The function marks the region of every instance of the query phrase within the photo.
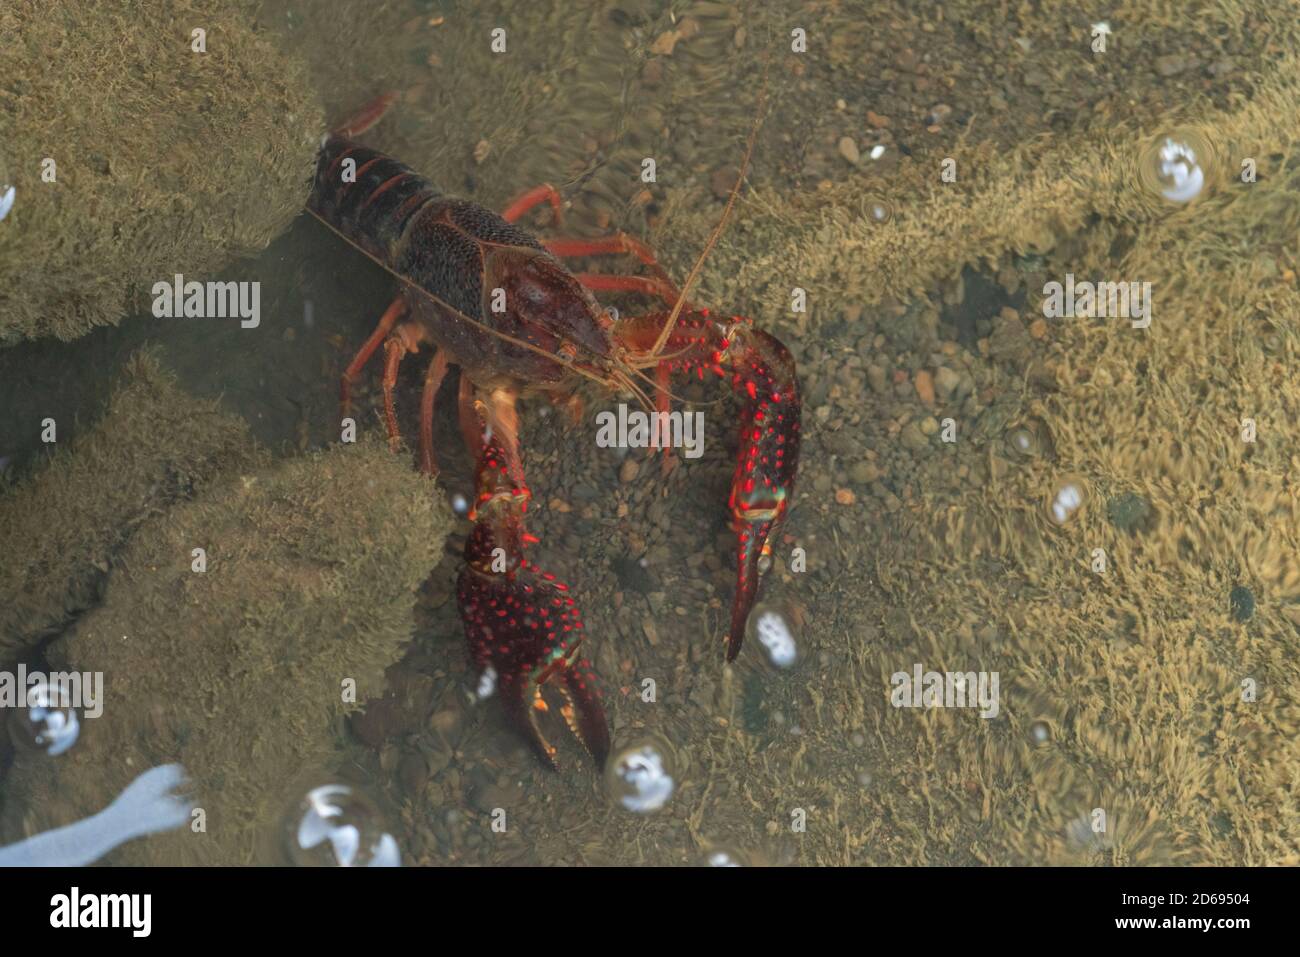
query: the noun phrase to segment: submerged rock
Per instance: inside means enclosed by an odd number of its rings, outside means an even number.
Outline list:
[[[451,515],[434,485],[377,442],[341,447],[226,479],[192,501],[170,508],[141,525],[109,575],[103,602],[48,648],[53,667],[105,673],[103,715],[85,722],[80,745],[56,761],[19,757],[12,769],[0,831],[11,841],[102,809],[140,768],[179,758],[193,777],[195,804],[204,811],[206,832],[185,829],[124,847],[112,857],[115,863],[228,864],[264,862],[284,805],[321,777],[334,761],[343,716],[383,690],[385,669],[398,660],[411,635],[416,591],[440,558]],[[196,546],[206,551],[206,570],[196,572],[191,557]]]

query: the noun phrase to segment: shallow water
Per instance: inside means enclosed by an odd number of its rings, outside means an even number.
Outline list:
[[[260,21],[286,54],[306,61],[331,121],[387,89],[403,99],[363,141],[398,157],[446,189],[496,209],[535,183],[554,182],[567,200],[565,233],[592,237],[620,229],[648,241],[680,282],[718,221],[750,132],[760,120],[745,190],[693,296],[721,312],[745,314],[788,344],[800,368],[806,440],[792,508],[764,596],[794,627],[749,638],[739,662],[724,666],[720,648],[735,579],[725,500],[733,466],[735,405],[717,390],[681,385],[706,416],[706,452],[662,477],[654,459],[597,444],[595,415],[628,399],[584,389],[585,416],[577,426],[539,400],[523,403],[523,445],[542,564],[570,582],[583,611],[618,755],[650,743],[659,756],[634,760],[651,812],[631,812],[551,714],[544,719],[565,770],[546,772],[503,720],[496,700],[478,701],[453,592],[468,521],[459,522],[420,596],[409,653],[389,674],[389,697],[340,730],[337,777],[363,792],[367,832],[391,831],[407,864],[704,863],[719,855],[753,864],[972,864],[1286,860],[1244,836],[1275,812],[1266,801],[1204,839],[1191,785],[1164,782],[1159,748],[1146,749],[1134,775],[1123,750],[1096,741],[1144,718],[1110,714],[1092,674],[1065,700],[1052,644],[1081,643],[1080,658],[1109,660],[1143,643],[1128,592],[1113,599],[1115,624],[1080,633],[1079,610],[1098,597],[1085,573],[1052,590],[1097,544],[1074,525],[1053,539],[1043,498],[1077,460],[1051,405],[1075,386],[1052,370],[1097,331],[1036,326],[1043,285],[1078,264],[1120,281],[1127,241],[1093,222],[1061,232],[1053,252],[1007,246],[978,251],[939,283],[917,262],[919,295],[881,297],[837,228],[856,214],[895,230],[923,217],[906,185],[953,153],[984,158],[1089,139],[1103,119],[1155,130],[1195,95],[1221,110],[1256,80],[1249,40],[1233,38],[1237,72],[1208,70],[1217,52],[1188,28],[1169,48],[1196,50],[1201,65],[1166,76],[1128,58],[1100,72],[1073,60],[1084,26],[1057,12],[1006,36],[993,13],[900,3],[737,7],[720,3],[462,4],[421,2],[368,5],[362,30],[352,4],[269,1]],[[294,457],[336,441],[338,376],[392,297],[392,279],[305,214],[261,253],[208,278],[260,283],[261,324],[135,315],[74,342],[32,341],[0,352],[0,450],[13,477],[33,472],[47,453],[34,422],[55,417],[63,444],[96,418],[126,357],[151,344],[191,394],[221,399],[278,458]],[[925,671],[977,674],[982,709],[946,710],[890,701],[918,661]],[[472,465],[461,449],[451,380],[439,394],[440,494],[472,496]],[[927,536],[919,528],[957,515],[1001,482],[1008,492],[991,520]],[[413,436],[427,352],[402,366],[398,417]],[[1091,535],[1125,488],[1112,468],[1083,506]],[[378,357],[357,384],[362,429],[378,434]],[[1247,644],[1286,628],[1284,587],[1267,614],[1231,634]],[[260,861],[279,859],[289,817],[267,812]],[[632,316],[651,304],[629,294],[601,299]],[[758,284],[737,286],[745,263],[771,264]],[[1172,672],[1208,702],[1212,683]],[[1163,748],[1189,747],[1168,718]],[[808,52],[791,51],[791,29],[808,30]],[[1001,701],[987,701],[987,675],[1001,675]],[[623,261],[589,261],[589,271],[626,270]],[[1228,635],[1229,586],[1222,582],[1222,631]],[[491,52],[495,29],[505,29],[506,52]],[[1110,812],[1111,829],[1096,829],[1096,807]],[[1122,561],[1127,540],[1103,540]],[[553,233],[543,213],[524,222]],[[809,307],[791,308],[799,286]]]

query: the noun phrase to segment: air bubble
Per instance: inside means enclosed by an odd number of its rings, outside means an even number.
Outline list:
[[[72,705],[69,690],[60,684],[51,684],[43,678],[27,689],[27,704],[13,712],[10,722],[11,736],[17,746],[55,756],[65,753],[79,738],[80,725],[76,710]]]
[[[607,764],[605,775],[606,788],[612,800],[626,810],[642,814],[655,812],[663,807],[675,791],[675,760],[670,746],[656,736],[648,736],[621,748]]]
[[[1019,426],[1010,430],[1007,435],[1007,444],[1009,449],[1016,454],[1023,457],[1035,457],[1038,453],[1038,445],[1037,438],[1031,430],[1023,426]]]
[[[16,190],[9,179],[8,170],[3,157],[0,157],[0,221],[4,220],[13,207],[16,195]]]
[[[491,697],[495,692],[497,686],[498,674],[493,666],[489,664],[484,670],[480,676],[476,688],[476,692],[477,700],[481,700]]]
[[[451,497],[451,506],[455,514],[462,517],[467,516],[469,509],[469,502],[463,494],[457,493]]]
[[[799,651],[800,623],[798,616],[785,604],[761,602],[753,608],[747,622],[747,640],[755,643],[763,649],[765,660],[773,667],[779,670],[787,670],[797,665],[802,658]]]
[[[874,222],[880,224],[886,224],[892,220],[894,213],[892,205],[888,200],[878,196],[868,196],[864,207],[869,218]]]
[[[289,855],[293,863],[299,866],[352,867],[400,867],[401,856],[396,841],[387,831],[380,812],[371,799],[347,785],[331,784],[312,789],[291,817],[287,833]]]
[[[731,845],[709,842],[706,847],[704,863],[710,867],[736,868],[754,866],[755,862],[754,856],[742,851]]]
[[[1049,726],[1044,721],[1037,721],[1032,724],[1030,728],[1030,734],[1031,738],[1035,744],[1040,745],[1046,744],[1050,739],[1051,735]]]
[[[1054,525],[1063,526],[1072,520],[1081,510],[1087,498],[1087,488],[1082,479],[1074,476],[1066,476],[1057,481],[1048,495],[1046,505],[1048,518]]]
[[[1211,145],[1207,138],[1197,130],[1184,128],[1171,131],[1156,138],[1144,150],[1139,163],[1139,178],[1144,188],[1169,202],[1181,204],[1194,200],[1203,193],[1209,174],[1214,170],[1214,157]]]

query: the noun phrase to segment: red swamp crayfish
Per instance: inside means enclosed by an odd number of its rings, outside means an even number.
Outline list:
[[[516,400],[537,394],[576,408],[575,390],[584,378],[634,395],[647,409],[668,410],[670,374],[716,375],[730,382],[741,399],[740,446],[728,505],[738,541],[737,583],[726,641],[726,661],[736,659],[770,546],[791,501],[799,454],[801,402],[793,359],[784,345],[743,318],[718,319],[684,298],[735,202],[753,145],[754,135],[724,213],[681,293],[645,245],[622,233],[600,239],[537,239],[515,221],[545,201],[560,219],[561,195],[548,184],[530,190],[499,215],[475,203],[446,196],[406,165],[353,141],[377,122],[397,96],[379,97],[323,139],[307,211],[398,279],[401,289],[342,376],[341,399],[346,411],[351,384],[381,344],[384,351],[383,408],[390,444],[400,448],[394,394],[400,362],[425,343],[437,348],[425,375],[420,415],[419,460],[422,471],[437,474],[432,435],[435,398],[449,367],[459,367],[459,420],[465,443],[476,462],[476,493],[456,596],[473,659],[481,674],[492,667],[508,718],[549,767],[557,768],[556,749],[542,734],[535,712],[549,710],[541,691],[549,684],[563,695],[562,716],[599,766],[609,751],[609,732],[591,664],[579,654],[585,635],[581,614],[566,585],[526,557],[537,538],[527,533],[524,520],[530,496],[522,468]],[[650,275],[572,274],[560,262],[561,258],[631,253]],[[617,320],[597,303],[591,291],[643,293],[664,302],[669,309]],[[653,405],[639,379],[656,394]]]

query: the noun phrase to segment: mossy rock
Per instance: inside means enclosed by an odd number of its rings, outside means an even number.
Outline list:
[[[76,338],[143,305],[153,284],[178,272],[200,279],[238,256],[260,251],[292,220],[304,201],[323,121],[303,68],[253,29],[254,3],[237,0],[199,12],[182,0],[89,3],[82,0],[13,0],[0,9],[0,147],[16,193],[14,206],[0,226],[0,345],[35,337]],[[192,50],[192,30],[205,29],[206,53]],[[54,182],[42,179],[44,161],[53,160]]]
[[[0,546],[7,558],[0,566],[0,665],[4,665],[92,605],[111,563],[139,525],[156,512],[202,491],[223,470],[249,468],[258,459],[244,420],[221,410],[218,403],[188,396],[148,351],[129,359],[101,418],[82,435],[58,450],[39,468],[0,497]]]
[[[140,770],[179,760],[192,779],[196,804],[206,813],[206,832],[177,831],[128,844],[111,856],[114,863],[268,863],[275,822],[297,794],[294,788],[331,768],[343,716],[383,690],[384,670],[398,660],[412,633],[416,590],[438,561],[452,517],[436,487],[377,442],[340,447],[232,478],[197,499],[154,517],[135,534],[108,580],[103,603],[52,644],[48,654],[53,667],[105,673],[103,715],[85,721],[77,747],[55,760],[39,753],[23,756],[11,771],[4,829],[8,841],[68,823],[103,808]],[[206,549],[206,571],[192,570],[192,549]]]

